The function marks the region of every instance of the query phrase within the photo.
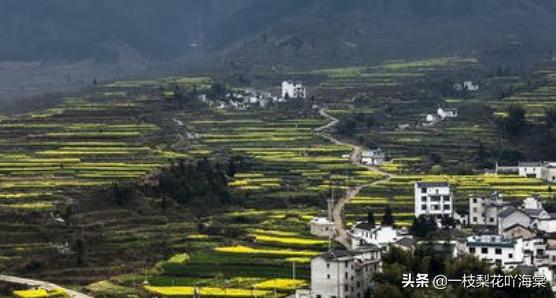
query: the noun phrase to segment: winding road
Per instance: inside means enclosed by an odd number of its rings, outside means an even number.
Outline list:
[[[365,187],[376,185],[380,183],[388,181],[397,175],[385,171],[377,167],[365,165],[360,162],[363,149],[361,146],[355,145],[338,139],[330,134],[326,133],[326,130],[332,128],[338,124],[341,121],[327,113],[324,108],[320,108],[318,112],[321,116],[330,120],[330,122],[313,130],[314,133],[338,145],[348,146],[352,148],[350,159],[353,164],[366,167],[370,170],[383,174],[385,178],[366,184],[354,186],[350,187],[346,192],[333,207],[332,216],[337,233],[335,239],[338,242],[348,249],[351,249],[351,244],[350,237],[345,228],[343,220],[343,213],[345,205],[348,203]]]
[[[37,280],[6,275],[0,275],[0,282],[3,282],[13,284],[23,285],[29,287],[33,287],[37,288],[38,287],[46,289],[44,290],[49,290],[60,289],[64,291],[69,297],[74,298],[94,298],[82,293],[64,288],[52,283],[43,281]]]

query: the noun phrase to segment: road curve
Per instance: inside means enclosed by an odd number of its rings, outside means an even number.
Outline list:
[[[361,146],[342,141],[332,135],[324,132],[338,124],[340,120],[329,114],[322,107],[318,112],[321,116],[330,120],[330,122],[313,130],[314,133],[338,145],[348,146],[352,148],[350,159],[353,164],[366,167],[370,170],[378,172],[384,175],[385,179],[378,180],[368,184],[359,185],[350,187],[346,192],[333,207],[332,216],[336,231],[336,235],[335,240],[348,249],[351,249],[351,244],[350,237],[345,228],[343,221],[343,213],[345,205],[351,201],[364,187],[376,185],[382,182],[388,181],[396,176],[395,174],[389,173],[375,166],[370,166],[360,163],[360,159],[363,150]]]
[[[49,290],[60,289],[66,292],[67,296],[73,298],[93,298],[93,297],[82,293],[61,287],[55,284],[49,282],[31,279],[26,278],[22,278],[8,275],[0,275],[0,282],[4,282],[14,284],[23,285],[29,287],[40,287]]]

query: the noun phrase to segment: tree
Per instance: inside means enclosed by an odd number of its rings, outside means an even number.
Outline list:
[[[414,236],[423,238],[428,236],[432,232],[436,231],[437,227],[436,223],[433,218],[425,216],[426,215],[422,215],[417,218],[414,218],[413,223],[410,229],[410,231]]]
[[[370,225],[374,228],[375,226],[375,220],[373,212],[370,208],[367,212],[367,220]]]
[[[525,116],[526,112],[521,106],[513,105],[508,108],[508,116],[501,121],[501,124],[507,135],[511,137],[514,137],[520,134],[526,125],[526,121]]]
[[[234,177],[237,172],[236,166],[234,161],[232,160],[230,160],[227,171],[227,176],[231,178]]]
[[[389,205],[385,207],[384,214],[382,220],[382,225],[387,226],[394,226],[395,221],[391,207]]]
[[[85,263],[85,257],[86,251],[85,244],[84,240],[80,238],[76,241],[75,248],[77,255],[77,259],[76,261],[77,265],[81,266],[82,265]]]

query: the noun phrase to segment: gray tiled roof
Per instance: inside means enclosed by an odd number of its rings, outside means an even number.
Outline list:
[[[449,183],[447,182],[418,182],[416,183],[417,187],[448,187],[449,185]]]
[[[540,162],[519,162],[518,165],[520,167],[538,167],[542,166],[542,163]]]
[[[519,212],[529,217],[532,215],[530,215],[524,211],[513,206],[509,206],[509,207],[503,210],[498,213],[498,216],[503,218],[506,217],[515,212]],[[530,210],[532,210],[531,208]]]
[[[404,237],[395,242],[398,246],[399,245],[407,247],[410,247],[414,245],[414,239],[410,237]]]
[[[534,217],[538,216],[543,211],[545,210],[539,209],[523,209],[524,212],[528,215]]]
[[[361,223],[357,223],[352,227],[355,229],[361,229],[369,231],[373,230],[376,226],[371,224],[367,222],[359,222]]]

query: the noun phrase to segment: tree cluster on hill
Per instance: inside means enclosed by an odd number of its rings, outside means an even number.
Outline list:
[[[498,149],[498,154],[487,154],[495,157],[498,162],[504,164],[511,164],[523,159],[534,160],[551,160],[556,158],[556,132],[553,127],[556,122],[556,110],[552,109],[547,109],[544,117],[536,121],[527,121],[525,108],[517,105],[514,105],[508,108],[508,115],[502,118],[497,121],[498,128],[503,138],[508,144]]]
[[[188,206],[194,212],[198,214],[208,213],[212,210],[217,210],[237,202],[232,195],[228,187],[228,179],[223,168],[217,163],[213,163],[206,159],[187,163],[182,160],[161,173],[159,177],[159,184],[154,190],[162,196],[163,208],[165,207],[167,199],[171,199],[179,204]]]
[[[359,113],[348,117],[344,119],[337,125],[337,129],[338,133],[344,135],[348,136],[352,136],[359,130],[371,128],[375,126],[376,122],[373,115],[361,113]]]

